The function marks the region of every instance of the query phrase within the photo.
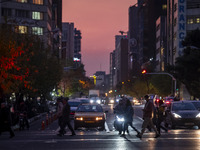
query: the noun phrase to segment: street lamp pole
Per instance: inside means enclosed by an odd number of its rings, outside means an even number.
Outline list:
[[[169,75],[172,79],[172,81],[173,79],[175,83],[174,84],[174,96],[176,92],[176,80],[173,75],[170,74],[165,72],[161,72],[159,73],[144,73],[147,74],[162,74]]]

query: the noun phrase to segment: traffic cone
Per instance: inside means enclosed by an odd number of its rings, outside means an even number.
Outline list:
[[[42,121],[41,130],[44,130],[45,128],[45,123],[46,122]]]

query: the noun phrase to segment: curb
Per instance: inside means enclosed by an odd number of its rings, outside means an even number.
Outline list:
[[[42,113],[42,114],[35,116],[29,119],[28,120],[29,123],[31,123],[37,120],[38,120],[47,114],[48,113]],[[18,130],[19,129],[19,125],[18,124],[14,126],[12,126],[13,131],[14,130]]]

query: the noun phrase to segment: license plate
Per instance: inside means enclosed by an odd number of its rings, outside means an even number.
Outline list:
[[[85,121],[85,123],[94,123],[94,121]]]
[[[194,125],[194,123],[185,123],[185,125]]]

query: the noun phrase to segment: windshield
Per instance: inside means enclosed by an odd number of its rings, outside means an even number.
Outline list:
[[[82,105],[78,107],[77,112],[103,112],[103,110],[101,106],[97,105]]]
[[[200,108],[200,102],[192,102],[197,109]]]
[[[68,102],[71,107],[78,107],[78,105],[82,102]]]
[[[186,110],[196,110],[195,106],[191,103],[173,103],[172,107],[172,111]]]

